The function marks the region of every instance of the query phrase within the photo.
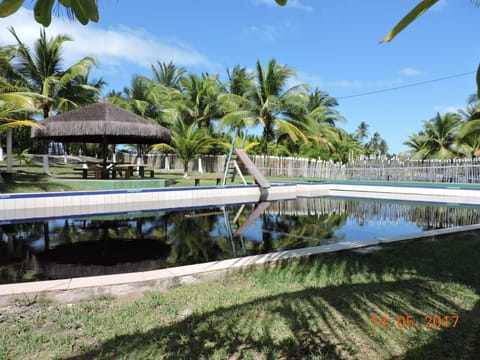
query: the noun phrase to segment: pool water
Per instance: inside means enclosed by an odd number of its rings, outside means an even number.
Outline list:
[[[112,213],[91,217],[84,216],[46,219],[35,221],[26,219],[9,223],[0,223],[0,283],[65,278],[150,270],[285,250],[303,248],[340,242],[360,241],[376,238],[418,233],[427,230],[475,224],[480,223],[480,213],[476,207],[439,204],[324,197],[319,197],[253,204],[218,206],[167,211],[151,211],[128,213]]]

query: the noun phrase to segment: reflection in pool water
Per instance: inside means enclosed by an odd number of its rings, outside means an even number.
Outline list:
[[[302,248],[343,241],[359,241],[380,237],[416,233],[426,230],[474,224],[479,223],[480,215],[475,207],[459,207],[435,204],[417,204],[402,202],[322,197],[263,203],[162,212],[146,212],[110,214],[96,217],[75,217],[45,220],[39,222],[19,221],[12,223],[0,223],[0,283],[97,275],[149,270],[271,252],[280,250]]]

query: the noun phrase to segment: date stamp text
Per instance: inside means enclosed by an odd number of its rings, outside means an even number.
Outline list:
[[[403,329],[412,329],[416,327],[420,327],[426,329],[436,329],[455,328],[459,325],[460,315],[426,315],[421,317],[410,315],[400,315],[395,318],[397,319],[390,319],[386,316],[378,316],[374,315],[371,317],[372,323],[374,328],[386,328],[392,326]]]

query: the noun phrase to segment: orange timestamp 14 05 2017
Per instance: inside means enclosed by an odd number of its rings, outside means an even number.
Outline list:
[[[400,328],[411,329],[419,325],[426,329],[430,329],[453,328],[457,327],[459,322],[460,316],[458,315],[426,315],[422,317],[421,321],[417,320],[416,316],[410,315],[399,315],[393,323],[393,326]],[[388,320],[386,316],[378,317],[374,314],[371,318],[373,323],[374,328],[380,327],[382,328],[386,328],[391,325]]]

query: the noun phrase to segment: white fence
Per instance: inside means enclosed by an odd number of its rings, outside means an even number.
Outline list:
[[[320,160],[300,158],[253,155],[251,158],[255,165],[267,176],[294,178],[338,180],[367,180],[390,181],[414,181],[437,182],[480,183],[480,158],[460,159],[454,159],[443,162],[432,160],[422,161],[399,159],[365,159],[347,164],[343,164]],[[189,164],[189,171],[195,172],[218,173],[223,173],[226,159],[225,155],[203,155]],[[176,154],[159,155],[147,154],[142,161],[157,169],[183,171],[183,164]],[[124,161],[131,162],[137,162],[136,155],[123,154]]]

